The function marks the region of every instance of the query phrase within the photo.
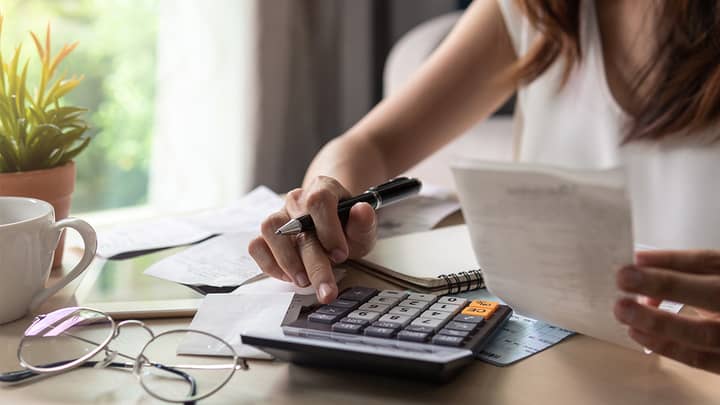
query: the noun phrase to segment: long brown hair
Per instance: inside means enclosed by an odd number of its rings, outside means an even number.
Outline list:
[[[645,96],[640,100],[637,110],[632,112],[624,142],[643,139],[654,140],[671,135],[679,136],[707,128],[720,120],[720,3],[715,1],[693,0],[669,0],[662,2],[659,19],[655,29],[657,33],[657,48],[655,55],[633,80],[633,91],[643,87]],[[583,58],[580,46],[580,13],[581,1],[595,0],[516,0],[531,24],[540,34],[530,51],[517,62],[513,70],[513,77],[521,83],[528,83],[541,75],[560,57],[564,62],[564,84],[574,67]]]

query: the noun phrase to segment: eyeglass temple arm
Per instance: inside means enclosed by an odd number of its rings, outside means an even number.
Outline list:
[[[35,377],[48,375],[49,376],[54,374],[48,374],[38,373],[31,370],[23,369],[24,370],[19,370],[2,373],[0,373],[0,382],[7,383],[17,383]],[[106,367],[119,368],[131,368],[134,366],[129,363],[111,362],[106,365]],[[39,367],[49,368],[60,366],[70,363],[75,360],[67,360],[43,365]],[[79,365],[78,367],[87,368],[95,367],[99,362],[95,361],[89,361]]]
[[[19,383],[35,377],[53,375],[51,374],[44,374],[25,369],[26,370],[19,370],[2,373],[0,373],[0,383]],[[169,367],[158,364],[152,366],[177,375],[184,379],[190,386],[192,396],[196,395],[197,387],[195,379],[190,375],[182,371]],[[119,368],[133,368],[133,364],[117,362],[109,362],[104,367]],[[44,368],[48,368],[60,366],[71,363],[74,359],[62,361],[39,366]],[[100,362],[94,361],[88,361],[79,365],[78,367],[87,368],[95,367]]]

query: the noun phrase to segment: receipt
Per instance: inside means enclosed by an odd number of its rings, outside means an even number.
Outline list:
[[[164,218],[132,224],[117,226],[105,231],[98,231],[98,256],[106,258],[116,258],[139,254],[158,249],[186,245],[198,242],[215,235],[231,232],[253,232],[259,234],[260,223],[269,215],[282,207],[283,201],[278,195],[266,187],[260,186],[237,201],[221,209],[185,216]]]
[[[159,278],[183,284],[211,286],[215,287],[238,286],[263,274],[261,270],[247,252],[249,242],[256,237],[257,233],[233,233],[216,237],[197,245],[192,246],[181,252],[163,259],[153,264],[146,270],[145,274]]]

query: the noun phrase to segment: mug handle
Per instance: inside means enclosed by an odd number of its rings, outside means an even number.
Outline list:
[[[76,266],[64,277],[49,287],[43,289],[36,294],[33,298],[30,305],[30,311],[34,311],[47,299],[72,281],[86,269],[95,256],[97,248],[97,240],[95,230],[86,222],[77,218],[67,218],[56,222],[50,226],[53,232],[53,246],[57,245],[62,228],[68,227],[76,230],[82,238],[84,243],[84,252],[83,256]]]

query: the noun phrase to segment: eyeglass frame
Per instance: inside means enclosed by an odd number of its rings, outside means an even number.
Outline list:
[[[36,316],[31,325],[26,330],[18,345],[17,354],[21,367],[40,375],[50,375],[72,370],[88,362],[102,351],[106,351],[106,358],[98,363],[103,368],[107,368],[118,355],[134,362],[132,372],[146,393],[159,400],[174,403],[192,403],[207,398],[222,389],[230,380],[237,370],[250,370],[245,358],[239,356],[233,347],[225,340],[213,334],[201,330],[184,328],[174,329],[155,334],[150,327],[140,320],[124,320],[118,323],[106,312],[86,307],[68,307],[58,309],[49,313]],[[172,370],[189,378],[183,378],[194,387],[195,382],[190,375],[160,363],[152,362],[144,355],[146,348],[160,337],[170,334],[184,332],[196,333],[216,339],[224,344],[230,349],[232,357],[232,370],[221,384],[210,391],[201,395],[196,395],[180,400],[166,398],[159,395],[148,388],[142,378],[140,371],[144,365],[157,366],[166,371]],[[101,343],[85,340],[90,344],[98,346],[86,354],[72,361],[58,366],[46,368],[33,366],[26,361],[22,355],[23,342],[28,338],[33,337],[25,334],[30,327],[48,315],[62,310],[71,308],[75,310],[70,314],[85,310],[102,315],[111,323],[112,333]],[[142,347],[137,357],[130,356],[108,348],[110,343],[120,335],[121,328],[128,325],[135,325],[144,329],[152,337]],[[190,368],[206,368],[211,369],[216,367],[198,365]]]

